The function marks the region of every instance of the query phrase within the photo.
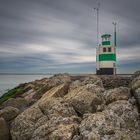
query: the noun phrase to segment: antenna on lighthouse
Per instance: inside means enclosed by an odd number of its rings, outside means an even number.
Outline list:
[[[117,23],[115,22],[111,23],[114,25],[114,44],[115,48],[117,43],[116,42],[116,29]]]
[[[97,0],[97,7],[94,8],[94,9],[97,13],[97,48],[99,45],[99,14],[100,6],[100,2]]]

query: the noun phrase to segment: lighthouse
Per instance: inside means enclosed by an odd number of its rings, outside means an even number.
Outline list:
[[[99,40],[99,17],[100,3],[101,2],[97,1],[98,2],[96,7],[94,9],[97,13],[97,37],[96,54],[96,74],[99,75],[115,75],[116,73],[116,27],[117,23],[115,22],[113,22],[114,28],[114,42],[112,45],[111,40],[111,35],[109,34],[103,34],[101,37],[102,41],[100,45]]]
[[[111,44],[111,35],[109,34],[105,34],[101,36],[102,40],[101,44],[97,46],[96,51],[96,74],[99,75],[115,75],[116,73],[116,33],[115,31],[114,41],[114,45]]]

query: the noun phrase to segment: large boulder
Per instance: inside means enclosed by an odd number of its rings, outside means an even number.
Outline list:
[[[99,140],[106,135],[112,135],[116,133],[114,132],[118,129],[119,130],[124,123],[124,121],[116,115],[113,111],[109,110],[104,110],[106,111],[95,113],[97,114],[92,114],[86,115],[84,120],[81,123],[79,127],[80,134],[82,137],[82,139],[87,140]]]
[[[75,80],[70,84],[69,91],[70,91],[79,87],[84,86],[88,84],[93,84],[99,86],[103,88],[103,84],[101,79],[98,77],[94,75],[90,75],[92,76],[82,76],[75,78]]]
[[[140,131],[140,122],[138,110],[136,106],[131,104],[129,101],[121,100],[122,101],[117,101],[110,104],[106,107],[106,109],[111,110],[121,118],[125,123],[125,125],[121,127],[125,127],[131,129],[139,129]]]
[[[82,80],[81,81],[83,86],[89,84],[93,84],[99,86],[103,88],[103,84],[101,79],[97,76],[93,75],[89,76],[84,76],[86,77]]]
[[[65,83],[58,86],[54,87],[53,88],[49,90],[45,93],[44,94],[42,97],[40,101],[43,102],[50,98],[55,97],[55,98],[60,97],[64,97],[68,92],[69,84],[67,83]]]
[[[79,127],[80,136],[75,137],[75,139],[73,140],[81,140],[79,139],[88,140],[124,140],[130,140],[135,139],[133,140],[138,140],[140,135],[140,131],[137,129],[129,129],[125,123],[127,122],[125,120],[124,122],[122,115],[121,117],[116,114],[113,110],[104,110],[106,111],[95,113],[97,114],[87,114],[84,119],[81,123]]]
[[[69,87],[69,93],[70,91],[82,86],[82,84],[80,80],[76,80],[72,82]]]
[[[106,76],[105,75],[103,76],[99,76],[101,79],[103,83],[104,88],[107,89],[112,89],[120,87],[129,87],[130,86],[131,78],[132,77],[124,76],[112,75],[108,76],[110,75]]]
[[[32,136],[35,130],[36,133],[33,135],[37,135],[35,134],[38,133],[38,130],[36,130],[42,126],[41,130],[42,132],[40,137],[44,137],[43,133],[44,134],[46,135],[47,131],[43,130],[44,126],[47,122],[51,122],[51,119],[59,117],[70,117],[74,116],[76,117],[77,115],[74,109],[67,103],[63,103],[62,97],[67,93],[68,86],[65,82],[64,84],[58,86],[51,89],[51,90],[44,94],[42,98],[40,99],[33,105],[29,108],[24,111],[24,112],[17,116],[11,125],[11,132],[12,138],[18,140],[22,140],[31,139]],[[72,126],[70,125],[71,126],[66,126],[66,128],[68,132],[70,131],[74,131],[73,124]],[[60,129],[64,130],[65,126],[59,126],[58,130]],[[53,126],[51,130],[52,132],[53,128]],[[35,140],[34,136],[33,137]],[[72,133],[73,136],[73,132]],[[51,138],[49,139],[51,140]],[[53,134],[54,136],[54,133]]]
[[[139,76],[140,76],[140,71],[137,71],[132,75],[132,79],[134,79]]]
[[[139,135],[136,131],[124,130],[116,130],[114,135],[106,135],[103,137],[102,138],[103,140],[107,140],[105,139],[110,140],[139,140],[140,136],[140,133]]]
[[[52,88],[55,87],[56,87],[62,84],[66,83],[70,83],[71,81],[71,77],[69,75],[65,74],[61,75],[62,74],[57,74],[59,75],[56,75],[52,77],[47,80],[46,84],[36,91],[36,92],[33,96],[34,99],[39,100],[42,96],[42,95]]]
[[[140,71],[138,71],[135,73],[134,74],[132,77],[133,79],[131,85],[132,91],[138,103],[139,107],[140,110]]]
[[[0,117],[3,117],[6,121],[10,121],[14,119],[20,112],[19,109],[9,106],[7,107],[3,108],[5,109],[0,110]]]
[[[64,98],[65,102],[67,102],[73,106],[76,111],[79,115],[82,115],[89,112],[96,112],[97,108],[103,104],[102,96],[102,92],[105,90],[103,89],[102,88],[92,84],[87,84],[87,85],[77,88],[69,92]]]
[[[38,101],[38,105],[42,112],[50,118],[58,116],[68,117],[73,115],[77,115],[74,110],[72,106],[71,106],[67,103],[63,103],[63,101],[62,97],[67,94],[68,90],[68,84],[66,83],[63,84],[53,88],[44,94],[40,100]]]
[[[109,104],[115,101],[120,100],[128,100],[132,97],[131,96],[130,88],[124,87],[120,87],[118,88],[107,90],[104,92],[104,97],[106,104]]]
[[[35,95],[36,91],[34,89],[30,89],[30,90],[21,95],[27,102],[28,104],[28,106],[30,106],[36,102],[35,98],[34,100],[33,97]]]
[[[31,140],[71,140],[75,134],[78,134],[78,125],[77,118],[74,118],[70,117],[72,118],[66,117],[67,118],[59,117],[53,117],[53,118],[46,123],[45,123],[41,126],[36,129],[33,134]]]
[[[11,98],[4,102],[1,106],[1,108],[4,108],[9,106],[17,108],[22,111],[26,109],[28,105],[28,101],[27,103],[26,99],[19,97],[15,98]]]
[[[28,140],[26,139],[36,140],[40,139],[45,140],[53,140],[60,139],[67,140],[71,140],[74,134],[77,133],[78,124],[81,120],[80,118],[76,117],[76,115],[75,113],[72,117],[70,114],[70,109],[67,107],[60,105],[60,103],[58,101],[58,108],[54,107],[53,106],[53,105],[56,106],[57,104],[51,104],[51,103],[47,106],[48,112],[46,113],[41,111],[37,104],[36,104],[32,106],[28,109],[26,110],[17,117],[15,119],[11,126],[11,135],[13,140]],[[62,113],[61,111],[62,107],[64,111]],[[71,116],[69,117],[64,117],[66,116]],[[52,101],[53,103],[53,98]]]
[[[49,117],[49,119],[54,117],[58,117],[60,116],[65,117],[69,117],[74,115],[77,116],[76,112],[75,111],[72,106],[71,106],[67,103],[63,103],[63,102],[62,98],[51,98],[49,99],[42,101],[44,102],[39,102],[39,107],[43,113]]]
[[[0,120],[0,139],[3,140],[10,140],[10,136],[9,132],[8,127],[5,120],[3,120],[5,119],[1,117]]]
[[[13,140],[26,140],[31,138],[32,134],[33,133],[35,129],[35,125],[40,119],[44,117],[43,113],[41,111],[37,105],[33,105],[33,106],[28,109],[27,109],[22,113],[16,117],[14,121],[12,122],[11,127],[11,131],[10,129],[11,135]],[[46,118],[48,121],[47,117]]]

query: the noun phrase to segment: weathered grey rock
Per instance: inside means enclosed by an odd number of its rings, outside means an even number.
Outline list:
[[[27,91],[31,90],[35,88],[35,85],[34,84],[30,82],[31,83],[26,84],[24,88],[25,91]]]
[[[132,91],[138,103],[139,107],[140,110],[140,71],[137,71],[132,77],[133,79],[131,85]]]
[[[65,84],[62,84],[58,86],[54,87],[45,93],[42,97],[40,101],[43,102],[50,98],[55,97],[55,98],[60,97],[61,97],[65,96],[68,92],[69,84],[67,83],[63,83]]]
[[[118,88],[107,90],[104,92],[104,97],[106,104],[109,104],[115,101],[120,100],[129,100],[131,97],[130,88],[124,87],[120,87]]]
[[[103,88],[103,84],[100,78],[94,75],[90,75],[92,76],[85,76],[77,77],[77,79],[76,79],[70,84],[69,89],[69,93],[72,89],[73,90],[82,86],[84,86],[88,84],[93,84],[98,86],[102,88]]]
[[[98,113],[90,115],[84,119],[81,123],[79,127],[80,133],[80,134],[84,140],[99,140],[106,135],[111,135],[115,134],[115,131],[120,129],[123,124],[124,126],[124,121],[120,118],[111,110],[105,110],[105,111]]]
[[[132,75],[132,79],[134,79],[139,76],[140,76],[140,71],[137,71]]]
[[[63,75],[59,74],[59,75],[54,76],[48,79],[47,83],[42,87],[38,90],[36,92],[33,97],[33,98],[37,100],[41,98],[43,94],[47,92],[49,90],[54,87],[56,87],[64,83],[69,83],[71,80],[70,76],[66,74],[65,76],[65,74]]]
[[[101,88],[95,85],[91,84],[87,84],[87,85],[77,88],[68,93],[64,98],[65,100],[65,102],[67,102],[73,106],[77,113],[81,114],[82,116],[85,113],[92,112],[96,112],[96,111],[98,107],[99,104],[100,106],[103,102],[102,101],[102,97],[101,95],[104,90]]]
[[[130,126],[126,124],[126,120],[124,120],[123,114],[122,116],[118,116],[113,110],[106,110],[104,111],[99,113],[86,115],[84,120],[81,123],[79,127],[80,135],[82,138],[80,139],[87,140],[123,140],[130,140],[135,139],[133,140],[138,140],[140,135],[140,130],[138,127],[134,129],[133,130],[131,125],[131,128]],[[129,129],[130,127],[131,129]]]
[[[112,89],[120,87],[129,87],[130,86],[131,78],[132,77],[129,77],[125,76],[127,77],[123,76],[113,75],[109,76],[110,75],[106,76],[99,76],[101,79],[103,83],[104,88],[107,89]]]
[[[69,87],[69,93],[72,89],[73,90],[81,86],[82,86],[82,82],[80,80],[76,80],[72,82]]]
[[[77,134],[78,130],[77,131],[78,127],[78,123],[75,120],[75,119],[71,117],[72,118],[66,117],[68,118],[58,117],[54,118],[56,117],[53,118],[49,121],[36,129],[33,134],[31,140],[71,140],[74,135]]]
[[[130,103],[128,102],[130,101],[120,100],[122,101],[117,101],[112,103],[108,105],[106,109],[111,110],[121,118],[122,118],[125,123],[124,127],[123,125],[122,127],[130,129],[140,129],[140,122],[139,115],[137,107],[133,105]]]
[[[135,90],[139,88],[140,86],[140,76],[136,77],[136,78],[132,80],[132,89]]]
[[[10,121],[14,119],[20,112],[19,109],[9,106],[7,107],[3,108],[5,109],[0,110],[0,117],[3,117],[6,121]]]
[[[103,139],[107,140],[105,139],[110,140],[139,140],[140,136],[140,134],[137,134],[137,132],[128,130],[123,130],[119,131],[121,130],[116,130],[115,134],[110,136],[106,135],[101,139],[105,140]]]
[[[93,75],[91,76],[86,76],[82,82],[82,84],[83,86],[89,84],[93,84],[101,87],[102,89],[103,87],[103,85],[102,80],[97,76]]]
[[[10,140],[10,136],[9,132],[8,127],[4,119],[4,118],[1,117],[0,120],[0,139],[3,140]]]
[[[36,102],[36,100],[32,97],[35,95],[36,91],[33,89],[32,89],[28,91],[23,94],[22,95],[23,98],[27,101],[28,105],[29,106],[30,106]]]
[[[40,102],[39,101],[39,105],[38,103],[39,107],[43,113],[49,117],[51,119],[53,117],[58,117],[60,116],[65,117],[69,117],[74,115],[77,116],[76,112],[75,111],[72,106],[71,106],[67,103],[61,103],[64,101],[60,98],[49,98],[51,99],[44,100]]]
[[[60,97],[62,97],[67,94],[68,90],[68,84],[66,83],[63,84],[53,88],[44,94],[40,100],[38,102],[39,107],[43,113],[49,117],[50,118],[58,116],[68,117],[73,115],[77,115],[74,110],[72,106],[71,106],[67,103],[63,103],[63,99]]]
[[[40,110],[37,105],[35,105],[31,107],[30,108],[25,110],[24,112],[17,116],[13,122],[12,121],[11,127],[11,131],[10,129],[11,135],[13,140],[27,140],[31,138],[32,134],[33,133],[35,129],[35,125],[38,121],[40,119],[44,116],[42,112]]]
[[[24,98],[18,97],[16,98],[11,98],[3,103],[1,106],[3,108],[10,106],[17,108],[22,111],[27,108],[28,104],[28,103]]]

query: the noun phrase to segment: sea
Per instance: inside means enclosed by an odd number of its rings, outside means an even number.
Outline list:
[[[10,74],[5,75],[7,74],[2,75],[4,74],[0,75],[0,96],[1,96],[9,90],[19,85],[20,84],[30,82],[35,80],[39,80],[43,78],[48,78],[52,76],[53,75],[33,75],[35,74],[31,75],[24,75],[26,74],[22,75],[17,74],[11,75],[12,74],[8,75]]]

